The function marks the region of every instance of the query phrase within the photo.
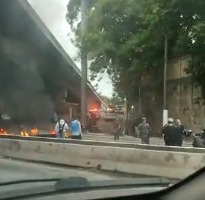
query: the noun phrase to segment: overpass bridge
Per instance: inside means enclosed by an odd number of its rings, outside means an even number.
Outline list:
[[[61,101],[63,100],[80,105],[81,89],[81,75],[80,70],[58,42],[26,0],[0,0],[0,55],[1,75],[0,100],[10,89],[4,90],[4,89],[9,87],[7,83],[13,83],[12,88],[15,90],[19,90],[15,82],[16,77],[8,77],[12,74],[12,70],[21,69],[26,69],[32,71],[33,75],[31,78],[33,78],[36,71],[38,71],[38,79],[40,76],[42,83],[43,81],[44,88],[39,88],[39,90],[46,90],[47,94],[57,101]],[[88,108],[92,108],[93,105],[98,105],[102,104],[106,106],[89,82],[87,84],[87,96]],[[26,79],[26,73],[25,76],[19,79]],[[31,90],[35,86],[30,85]],[[34,80],[35,84],[39,82]],[[14,97],[15,100],[18,97]]]

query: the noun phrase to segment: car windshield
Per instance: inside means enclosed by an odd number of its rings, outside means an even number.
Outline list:
[[[175,0],[164,1],[159,0],[16,0],[0,0],[0,157],[1,174],[0,183],[12,181],[38,179],[59,179],[73,176],[78,177],[83,177],[90,181],[95,180],[111,180],[131,178],[135,180],[143,178],[167,178],[172,183],[184,179],[201,168],[205,166],[204,154],[205,150],[205,58],[204,54],[205,50],[205,1]],[[47,165],[38,164],[42,162]],[[31,161],[35,163],[26,163]]]

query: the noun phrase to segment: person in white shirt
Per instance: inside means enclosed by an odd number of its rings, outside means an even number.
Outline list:
[[[64,138],[65,136],[66,131],[70,130],[69,129],[68,125],[67,124],[64,119],[61,119],[56,123],[55,130],[57,134],[57,138]]]

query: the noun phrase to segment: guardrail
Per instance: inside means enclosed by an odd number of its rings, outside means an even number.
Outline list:
[[[130,148],[114,146],[98,146],[97,143],[90,145],[78,144],[87,141],[78,141],[78,143],[62,142],[40,141],[24,140],[22,139],[0,138],[0,155],[13,158],[59,164],[89,168],[95,168],[103,170],[115,171],[122,172],[155,176],[159,176],[173,178],[184,178],[205,165],[205,157],[204,153],[176,152],[154,150],[148,149]]]

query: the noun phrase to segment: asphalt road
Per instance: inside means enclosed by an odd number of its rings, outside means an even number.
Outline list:
[[[84,133],[82,139],[85,140],[99,141],[110,142],[114,142],[114,136],[112,134],[106,133]],[[120,139],[116,142],[126,143],[130,143],[141,144],[141,139],[133,136],[123,135],[124,136],[120,136]],[[164,142],[163,138],[155,137],[151,137],[150,140],[150,144],[153,145],[157,145],[164,146]],[[189,140],[184,140],[183,143],[183,147],[192,147],[192,142],[189,138]],[[47,134],[49,133],[45,131],[41,131],[42,134]]]
[[[112,135],[104,133],[87,133],[83,135],[83,139],[87,140],[102,141],[108,141],[112,142],[114,141],[114,137]],[[138,138],[131,136],[123,135],[125,136],[120,136],[120,138],[118,142],[131,143],[141,144],[141,140]],[[162,138],[152,137],[150,139],[150,144],[155,145],[159,145],[164,146],[164,142]],[[190,141],[184,141],[183,144],[184,147],[188,147],[192,146],[192,142]]]
[[[72,169],[74,168],[47,165],[43,164],[26,162],[10,159],[0,158],[0,185],[0,199],[10,199],[11,196],[25,195],[28,194],[30,195],[36,192],[40,192],[51,191],[52,187],[54,192],[56,189],[54,186],[56,182],[55,181],[39,182],[33,182],[35,181],[29,183],[25,182],[17,183],[13,182],[12,184],[4,184],[7,182],[26,180],[32,179],[38,179],[65,178],[78,177],[85,178],[89,181],[109,181],[116,180],[117,182],[126,181],[128,177],[133,179],[137,181],[136,179],[138,176],[129,175],[122,174],[108,173],[91,170],[90,171],[78,168],[79,169]],[[44,197],[32,197],[35,199],[73,199],[90,199],[94,197],[102,198],[107,196],[108,197],[136,194],[137,193],[151,192],[153,189],[153,187],[148,187],[144,189],[138,188],[136,187],[128,189],[126,188],[108,190],[103,188],[98,191],[84,191],[69,192],[64,194],[62,193],[55,196]],[[145,177],[139,176],[139,180],[143,178]],[[156,188],[157,189],[163,189],[162,187]],[[76,182],[73,183],[76,184]]]
[[[90,171],[79,168],[73,169],[75,168],[71,168],[64,166],[56,166],[44,164],[34,163],[3,158],[0,158],[0,183],[4,182],[20,180],[29,179],[42,179],[59,178],[78,177],[82,177],[87,179],[90,181],[107,180],[116,179],[122,176],[118,175],[114,175],[110,173],[109,174],[107,173],[91,170]]]

